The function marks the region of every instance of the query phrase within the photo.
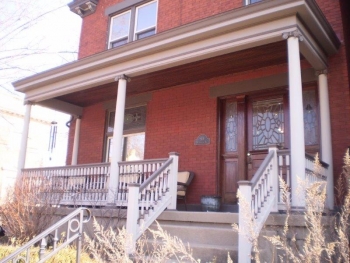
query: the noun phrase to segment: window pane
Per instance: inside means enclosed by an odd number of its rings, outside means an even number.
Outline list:
[[[125,39],[118,40],[111,43],[112,48],[113,48],[126,44],[128,42],[128,38],[123,38]]]
[[[231,102],[226,104],[226,121],[225,140],[225,144],[226,152],[233,152],[237,151],[237,134],[238,136],[237,127],[237,102]]]
[[[309,90],[303,92],[303,96],[304,118],[304,129],[305,145],[317,145],[318,143],[318,122],[316,98],[316,94],[315,90]]]
[[[122,146],[122,152],[120,153],[123,161],[129,161],[142,160],[144,159],[145,137],[145,133],[134,133],[136,134],[131,134],[123,137]],[[111,136],[107,138],[106,157],[106,162],[111,162],[112,152],[112,136]]]
[[[142,39],[155,34],[155,29],[150,29],[152,30],[145,31],[136,35],[136,39]]]
[[[144,153],[145,133],[141,133],[137,134],[133,134],[126,137],[124,142],[127,144],[123,147],[125,152],[124,152],[123,156],[125,156],[125,160],[128,161],[143,160],[144,158]]]
[[[129,35],[130,21],[131,12],[130,11],[119,15],[112,18],[111,28],[111,32],[110,41],[111,41],[126,37]]]
[[[253,150],[261,149],[265,149],[272,145],[278,144],[283,146],[284,140],[284,123],[283,102],[282,98],[278,99],[274,99],[261,101],[257,101],[253,103]]]
[[[113,111],[114,112],[109,112],[108,120],[108,124],[107,131],[109,133],[113,132],[114,128],[115,112]]]
[[[136,30],[135,28],[136,33],[144,30],[148,28],[154,27],[156,26],[156,22],[157,2],[152,2],[152,3],[145,5],[142,6],[137,9],[136,28]]]

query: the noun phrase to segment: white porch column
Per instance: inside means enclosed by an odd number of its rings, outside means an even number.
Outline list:
[[[119,176],[119,169],[118,164],[122,159],[122,148],[123,130],[125,109],[126,89],[126,84],[129,78],[125,75],[123,75],[116,77],[115,81],[118,81],[118,90],[116,106],[114,125],[112,144],[111,163],[110,175],[109,192],[108,203],[114,203],[115,197],[117,193],[118,184]]]
[[[25,166],[26,154],[27,150],[27,146],[29,130],[30,119],[31,113],[31,109],[32,105],[30,102],[26,102],[25,107],[24,123],[23,128],[21,140],[20,150],[19,155],[17,168],[18,170],[17,180],[21,178],[21,171]]]
[[[334,209],[334,193],[333,170],[332,145],[331,126],[330,111],[328,91],[327,70],[317,71],[318,77],[319,99],[320,114],[321,146],[321,160],[329,164],[327,176],[327,204],[329,209]]]
[[[75,128],[74,141],[73,146],[72,159],[71,164],[73,165],[77,165],[78,155],[79,148],[80,132],[81,118],[79,115],[76,119]]]
[[[298,30],[291,32],[283,33],[283,38],[287,39],[288,51],[288,62],[289,84],[290,126],[291,163],[291,183],[292,205],[295,208],[301,208],[305,207],[305,196],[301,196],[297,194],[298,185],[297,180],[298,176],[300,179],[305,181],[305,145],[304,132],[303,109],[302,89],[301,68],[300,63],[299,40],[301,41],[304,39]]]

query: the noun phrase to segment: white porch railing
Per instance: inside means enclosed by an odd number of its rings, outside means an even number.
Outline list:
[[[136,183],[132,183],[128,185],[129,189],[127,219],[127,223],[126,227],[127,231],[131,236],[130,243],[127,247],[128,252],[131,253],[134,251],[136,241],[140,236],[166,208],[171,209],[176,209],[177,191],[178,156],[178,153],[170,153],[168,159],[150,176],[143,181]]]
[[[41,187],[37,189],[46,189],[39,194],[46,196],[50,195],[50,200],[51,204],[70,205],[75,205],[102,206],[107,204],[107,198],[109,183],[109,179],[110,163],[101,163],[99,164],[92,164],[71,166],[43,168],[23,169],[22,172],[22,176],[23,180],[33,186],[46,185],[44,188]]]
[[[328,166],[329,165],[324,162],[319,160],[312,156],[306,153],[305,158],[305,165],[306,179],[308,183],[308,184],[312,184],[316,182],[323,182],[327,181],[327,174]],[[315,166],[315,160],[319,162],[319,165]]]

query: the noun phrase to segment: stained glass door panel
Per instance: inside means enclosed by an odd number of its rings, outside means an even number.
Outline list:
[[[276,98],[278,99],[262,100],[253,102],[252,109],[252,137],[253,135],[252,146],[253,150],[257,150],[266,149],[272,145],[277,145],[284,146],[284,121],[283,102],[283,98]]]

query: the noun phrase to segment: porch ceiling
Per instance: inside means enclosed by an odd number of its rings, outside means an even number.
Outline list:
[[[281,41],[262,46],[220,56],[162,70],[138,76],[132,77],[130,82],[127,85],[127,94],[131,95],[189,83],[234,73],[246,71],[258,68],[286,63],[287,61],[286,41]],[[88,106],[96,103],[113,99],[117,97],[117,82],[110,83],[98,86],[85,90],[57,97],[57,99],[82,107]]]
[[[201,80],[231,73],[282,63],[286,61],[286,41],[281,41],[283,33],[299,30],[305,39],[300,44],[300,52],[314,69],[318,70],[327,68],[327,58],[337,52],[340,43],[336,35],[314,0],[265,0],[253,5],[247,6],[160,33],[148,38],[132,42],[118,48],[108,50],[80,60],[27,78],[13,83],[16,90],[25,93],[25,100],[35,103],[44,103],[50,107],[63,109],[68,106],[73,109],[78,106],[79,110],[64,111],[71,114],[78,114],[82,106],[86,106],[97,101],[109,100],[116,97],[117,85],[114,80],[117,76],[125,74],[132,78],[127,89],[129,94],[135,94]]]

